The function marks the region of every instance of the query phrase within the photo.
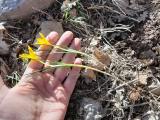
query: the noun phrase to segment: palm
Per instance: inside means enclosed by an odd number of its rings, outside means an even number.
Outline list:
[[[7,89],[0,91],[1,93],[4,92],[3,96],[0,96],[0,118],[3,118],[5,120],[30,120],[34,119],[41,120],[59,120],[64,119],[65,114],[69,100],[71,94],[75,85],[76,80],[78,76],[79,75],[74,75],[79,72],[79,68],[74,68],[70,71],[70,75],[68,77],[64,82],[64,80],[68,73],[68,68],[66,69],[59,69],[55,70],[54,75],[52,71],[48,72],[34,72],[36,67],[37,71],[41,65],[40,64],[33,61],[28,65],[28,67],[25,73],[22,78],[20,83],[15,87],[9,90]],[[74,59],[75,55],[70,55],[68,57],[74,56],[73,57]],[[65,41],[62,38],[63,42]],[[63,75],[60,73],[64,73]],[[73,84],[70,83],[73,82]]]

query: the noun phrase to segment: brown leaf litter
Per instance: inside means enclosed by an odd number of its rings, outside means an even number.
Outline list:
[[[93,70],[87,69],[85,69],[82,73],[81,75],[86,78],[90,80],[96,80],[96,75]]]
[[[107,54],[109,53],[105,53],[101,50],[97,48],[96,47],[93,51],[93,57],[94,59],[93,60],[89,60],[90,62],[89,61],[90,66],[91,66],[100,70],[106,70],[111,63],[111,59],[109,55]]]
[[[138,87],[136,88],[132,88],[132,89],[129,94],[129,96],[128,94],[130,101],[131,99],[131,102],[135,103],[136,101],[140,99],[141,95],[142,88]]]

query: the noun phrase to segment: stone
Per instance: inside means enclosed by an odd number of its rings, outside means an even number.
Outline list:
[[[149,51],[145,51],[141,52],[139,58],[142,59],[151,59],[156,57],[156,54],[151,50],[147,50]]]
[[[9,53],[9,45],[4,41],[3,40],[3,32],[6,30],[2,23],[0,23],[0,55],[5,55]]]
[[[46,36],[52,31],[56,31],[56,32],[60,34],[58,35],[62,35],[63,33],[63,28],[61,23],[54,20],[50,21],[46,21],[42,22],[41,26],[40,27],[41,31],[40,32],[44,34]],[[39,36],[39,34],[37,34],[36,38],[40,37]]]
[[[5,42],[1,40],[0,41],[0,55],[5,55],[9,54],[9,45]]]
[[[32,13],[34,13],[42,9],[44,9],[50,6],[55,0],[0,0],[0,20],[15,19],[19,18],[23,18]]]

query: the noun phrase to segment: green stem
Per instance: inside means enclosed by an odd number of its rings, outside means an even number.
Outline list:
[[[79,54],[94,60],[100,64],[103,65],[105,65],[99,61],[95,58],[85,53],[72,49],[68,48],[66,49],[60,46],[55,45],[51,45],[56,48],[57,48],[66,52]],[[105,66],[106,68],[108,67],[106,66]]]
[[[111,75],[110,74],[95,68],[83,65],[73,64],[69,64],[61,63],[63,64],[51,65],[47,65],[53,68],[62,67],[76,67],[89,69],[95,71],[99,72],[100,73],[104,74],[108,76],[112,76],[111,77],[113,76]]]

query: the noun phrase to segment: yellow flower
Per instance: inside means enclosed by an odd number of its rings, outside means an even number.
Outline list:
[[[45,38],[44,34],[40,33],[39,32],[40,38],[37,38],[37,42],[34,44],[39,45],[47,45],[52,46],[52,44]]]
[[[32,49],[29,45],[28,48],[28,54],[24,53],[24,54],[19,55],[20,58],[25,61],[29,59],[35,60],[39,61],[40,59]]]

